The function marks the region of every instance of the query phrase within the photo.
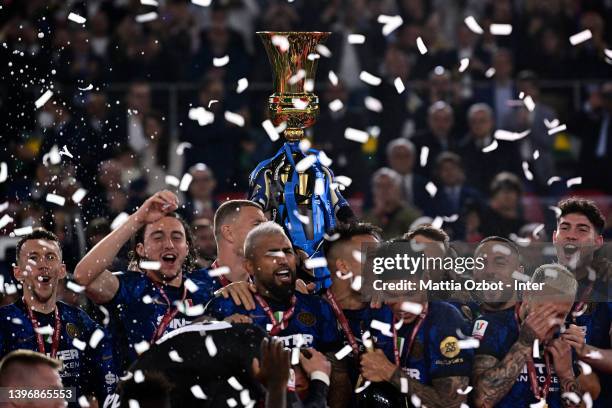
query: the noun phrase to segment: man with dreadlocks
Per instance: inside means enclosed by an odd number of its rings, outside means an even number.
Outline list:
[[[198,317],[193,306],[207,302],[212,296],[204,280],[205,270],[196,270],[194,246],[190,231],[184,220],[174,212],[178,207],[178,197],[170,191],[160,191],[149,198],[120,226],[109,234],[87,253],[77,266],[74,273],[76,282],[86,287],[86,293],[91,300],[111,310],[111,329],[115,343],[116,353],[120,355],[122,369],[137,358],[136,345],[141,344],[146,350],[146,342],[154,343],[166,332],[186,325]],[[113,273],[107,270],[124,244],[133,237],[130,271]]]

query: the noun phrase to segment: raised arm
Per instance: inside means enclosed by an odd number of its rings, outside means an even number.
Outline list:
[[[126,222],[113,231],[103,239],[93,248],[89,251],[77,265],[74,272],[75,280],[79,285],[85,286],[87,295],[96,303],[105,303],[111,300],[119,288],[119,281],[107,268],[111,265],[122,246],[143,226],[161,219],[166,214],[178,209],[178,199],[174,193],[165,190],[159,192],[148,198],[136,212],[129,216]]]

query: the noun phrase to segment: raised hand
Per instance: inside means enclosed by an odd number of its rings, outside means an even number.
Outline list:
[[[153,223],[164,217],[165,215],[174,211],[178,208],[178,197],[170,191],[166,190],[162,190],[149,197],[134,214],[137,221],[143,225]]]

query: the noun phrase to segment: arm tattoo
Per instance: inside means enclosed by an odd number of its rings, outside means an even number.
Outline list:
[[[560,378],[561,388],[561,394],[568,393],[572,393],[576,394],[580,398],[582,398],[582,391],[580,386],[577,380],[573,377]],[[580,402],[577,404],[573,403],[570,399],[562,397],[562,403],[563,407],[568,408],[576,408],[581,406]]]
[[[526,347],[522,342],[517,342],[512,347],[506,356],[500,361],[493,356],[485,355],[477,355],[474,360],[473,377],[473,382],[475,385],[475,402],[477,407],[491,407],[497,404],[509,391],[512,387],[525,364],[531,352],[531,346]]]
[[[390,381],[397,389],[401,389],[401,378],[406,378],[408,381],[408,389],[409,395],[416,394],[420,399],[423,405],[432,408],[454,408],[458,407],[467,400],[467,396],[458,394],[457,389],[466,387],[469,383],[468,377],[444,377],[433,380],[433,386],[427,386],[411,378],[405,376],[400,368],[396,368]]]

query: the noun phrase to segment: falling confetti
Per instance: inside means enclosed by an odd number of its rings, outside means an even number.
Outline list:
[[[140,0],[141,4],[144,5],[152,6],[157,7],[159,5],[157,1],[155,0]]]
[[[397,15],[393,16],[383,15],[379,15],[376,22],[383,24],[382,33],[385,37],[389,35],[403,24],[403,20],[401,16]]]
[[[246,78],[242,78],[238,80],[238,82],[236,92],[239,94],[245,91],[247,88],[249,84],[248,79]]]
[[[111,230],[114,230],[126,222],[130,215],[125,212],[121,212],[123,213],[118,214],[111,223]]]
[[[1,162],[0,165],[0,183],[2,183],[6,181],[8,177],[8,168],[7,163],[3,162]]]
[[[88,91],[93,89],[93,84],[89,84],[88,86],[84,88],[78,87],[79,90],[84,91]]]
[[[312,166],[317,160],[317,156],[312,154],[311,154],[302,159],[296,164],[295,169],[298,173],[302,173],[304,172]]]
[[[217,348],[212,337],[213,336],[206,336],[205,341],[205,345],[208,353],[210,357],[214,357],[217,353]]]
[[[71,12],[68,16],[68,20],[72,21],[78,24],[83,24],[86,22],[86,18],[83,17],[75,13]]]
[[[38,109],[45,105],[53,95],[53,92],[50,90],[46,90],[35,102],[35,107]]]
[[[508,24],[491,24],[489,30],[492,35],[506,36],[511,34],[513,29],[512,25]]]
[[[400,379],[400,392],[403,394],[407,394],[409,387],[408,389],[409,382],[408,384],[408,379],[402,376]]]
[[[54,203],[55,204],[59,206],[64,206],[66,199],[62,196],[56,194],[50,193],[49,192],[46,196],[46,202]]]
[[[193,176],[189,173],[185,173],[181,179],[180,181],[179,188],[180,191],[188,191],[190,185],[193,179]]]
[[[366,389],[371,383],[370,381],[366,380],[362,386],[355,389],[355,393],[359,394],[360,393]]]
[[[24,227],[15,229],[11,235],[14,236],[22,236],[27,235],[33,232],[33,230],[32,226],[28,226]]]
[[[207,399],[207,397],[204,393],[200,386],[196,384],[197,385],[193,385],[190,389],[191,393],[193,394],[195,398],[200,399]],[[196,0],[191,0],[194,1]]]
[[[539,342],[540,341],[536,338],[533,343],[532,350],[532,354],[533,358],[538,359],[540,358]]]
[[[467,338],[462,340],[458,340],[457,343],[458,347],[463,350],[466,349],[474,349],[479,347],[480,346],[480,342],[478,339],[474,338]]]
[[[144,13],[146,14],[137,15],[134,20],[138,23],[144,23],[152,21],[158,18],[158,13],[153,11],[154,12]]]
[[[362,277],[360,276],[355,276],[353,281],[351,284],[351,288],[355,291],[360,291],[362,284]]]
[[[393,333],[391,331],[391,325],[388,323],[373,319],[371,322],[370,326],[371,328],[379,331],[384,335],[389,337],[393,337]]]
[[[548,135],[552,135],[566,130],[567,128],[568,127],[564,124],[562,124],[560,125],[550,129],[548,129]]]
[[[468,68],[470,62],[469,58],[462,58],[460,62],[460,66],[458,70],[461,74],[462,73]]]
[[[398,93],[399,94],[403,93],[405,89],[405,86],[401,78],[400,77],[396,77],[394,81],[394,85]]]
[[[424,43],[423,39],[419,36],[416,41],[417,47],[421,55],[424,55],[429,51]]]
[[[400,307],[402,311],[415,315],[419,315],[422,311],[423,309],[423,305],[419,303],[411,302],[407,301],[401,303]]]
[[[460,388],[456,390],[457,393],[461,395],[466,395],[470,393],[473,389],[473,387],[472,386],[468,386],[464,389],[460,389]]]
[[[473,33],[478,34],[480,35],[484,33],[484,31],[473,16],[467,16],[464,20],[464,21],[467,26]]]
[[[352,348],[351,346],[347,344],[339,351],[335,354],[335,358],[338,360],[341,360],[347,356],[352,352]]]
[[[315,48],[318,53],[323,56],[327,58],[331,57],[332,54],[328,47],[322,44],[318,44]]]
[[[356,129],[349,127],[345,129],[344,136],[347,140],[349,140],[361,143],[365,143],[369,140],[369,136],[367,132]]]
[[[488,153],[493,151],[497,149],[498,147],[498,143],[496,139],[494,139],[492,143],[487,146],[483,147],[482,150],[483,153]]]
[[[149,343],[145,340],[141,341],[141,342],[134,344],[134,348],[137,353],[137,354],[141,354],[147,351],[150,347]]]
[[[239,114],[233,112],[227,111],[225,111],[224,116],[226,121],[227,121],[240,127],[244,127],[245,123],[245,120],[243,116]]]
[[[331,82],[333,86],[337,86],[338,84],[338,78],[334,71],[332,70],[331,69],[328,73],[328,78],[330,82]]]
[[[214,115],[212,112],[208,111],[203,107],[196,108],[190,108],[188,115],[189,119],[197,121],[200,126],[205,126],[214,122]]]
[[[83,341],[77,338],[74,338],[72,341],[72,345],[78,349],[82,351],[86,349],[87,344]]]
[[[103,331],[102,330],[98,328],[92,334],[89,340],[89,346],[93,349],[97,348],[98,345],[105,335]]]
[[[339,99],[335,99],[329,103],[329,109],[334,112],[337,112],[343,109],[345,107],[344,106],[343,102]]]
[[[534,151],[532,156],[534,160],[536,160],[540,157],[540,153],[538,149],[534,150]]]
[[[379,77],[375,76],[370,73],[366,71],[361,71],[359,76],[360,80],[361,80],[366,83],[373,86],[377,86],[381,84],[383,80]]]
[[[372,111],[375,112],[380,112],[384,109],[383,108],[381,101],[375,98],[370,96],[366,96],[364,99],[364,103],[367,109]]]
[[[523,161],[522,164],[522,168],[526,179],[530,181],[533,180],[534,177],[532,172],[530,171],[529,167],[529,163],[525,161]]]
[[[431,181],[427,183],[425,187],[426,191],[428,192],[431,197],[433,197],[436,195],[437,191],[437,186]]]
[[[420,155],[420,165],[421,167],[425,167],[427,164],[429,152],[429,148],[428,146],[424,146],[421,148]]]
[[[302,224],[306,225],[310,224],[310,219],[307,215],[303,215],[298,212],[298,210],[294,210],[293,213],[293,214]]]
[[[485,71],[485,76],[486,78],[490,78],[494,76],[496,72],[495,68],[491,67]]]
[[[286,52],[289,48],[290,45],[288,40],[286,37],[278,35],[274,35],[271,40],[273,45],[274,45],[279,48],[282,52]]]
[[[78,204],[81,202],[88,192],[87,190],[83,188],[80,188],[76,190],[71,197],[72,201],[77,204]]]
[[[188,142],[183,142],[179,144],[176,149],[176,154],[180,156],[182,156],[184,153],[185,149],[190,148],[192,148],[192,144]]]
[[[271,141],[274,142],[280,139],[280,135],[279,134],[270,120],[266,120],[262,122],[262,126],[266,132]]]
[[[592,34],[591,30],[587,29],[573,35],[569,38],[570,43],[574,46],[586,41],[587,41],[592,38]]]
[[[226,266],[223,266],[216,268],[208,271],[208,275],[211,277],[217,277],[229,274],[230,272],[230,268]]]
[[[569,188],[573,186],[582,184],[582,177],[573,177],[575,178],[571,178],[566,181],[566,186]]]
[[[225,55],[225,56],[217,58],[213,58],[213,65],[216,67],[222,67],[228,64],[230,60],[230,59],[229,55]]]
[[[66,285],[67,289],[71,290],[72,292],[79,293],[83,292],[86,288],[87,287],[79,285],[73,281],[67,281]]]
[[[176,350],[173,350],[168,353],[170,359],[174,362],[181,363],[185,361],[180,357],[180,356]]]
[[[325,257],[318,257],[316,258],[312,258],[306,259],[305,264],[306,268],[311,269],[327,267],[327,261]]]
[[[82,408],[89,408],[90,406],[89,401],[88,401],[86,396],[85,395],[81,395],[78,400],[79,406]]]
[[[507,141],[516,141],[521,139],[527,136],[530,132],[530,130],[527,130],[519,133],[517,132],[513,132],[501,129],[499,129],[495,131],[494,135],[495,139]]]
[[[522,100],[527,108],[530,112],[533,112],[535,108],[535,102],[534,102],[532,97],[528,95]]]
[[[170,175],[166,175],[165,178],[165,182],[166,184],[174,187],[178,187],[180,185],[180,181],[176,176]]]
[[[352,180],[350,177],[341,175],[339,175],[334,177],[334,180],[338,183],[346,187],[348,187],[352,184]]]
[[[352,34],[348,35],[348,43],[351,44],[364,44],[366,39],[364,35],[360,34]]]

